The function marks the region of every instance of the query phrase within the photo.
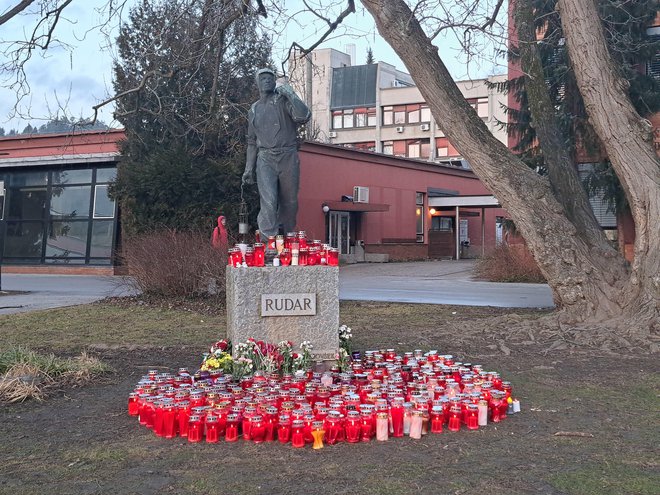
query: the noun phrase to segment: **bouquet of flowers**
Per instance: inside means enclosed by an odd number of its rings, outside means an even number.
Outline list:
[[[345,350],[348,356],[350,356],[352,349],[352,341],[351,343],[352,336],[352,332],[351,328],[346,325],[341,325],[339,328],[339,336],[340,348]]]
[[[231,373],[233,368],[233,359],[231,353],[231,346],[229,342],[223,339],[223,340],[218,341],[211,346],[208,353],[204,353],[202,363],[200,367],[201,371],[221,370],[225,372]]]

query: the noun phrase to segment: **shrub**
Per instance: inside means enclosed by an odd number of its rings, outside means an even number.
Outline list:
[[[487,255],[478,260],[475,270],[476,275],[480,278],[493,282],[512,282],[535,283],[542,283],[546,282],[536,262],[524,244],[501,244],[494,249]]]
[[[52,354],[40,354],[29,349],[21,347],[13,347],[0,352],[0,403],[22,402],[28,399],[44,400],[49,390],[65,385],[75,386],[82,385],[93,380],[97,375],[110,371],[109,367],[97,359],[84,353],[74,358],[59,358]]]
[[[211,297],[224,298],[225,286],[225,272],[227,261],[227,253],[222,250],[214,249],[211,245],[208,233],[193,231],[184,232],[171,229],[165,229],[138,235],[125,240],[123,260],[128,267],[130,284],[144,295],[150,296],[194,298],[201,297]]]

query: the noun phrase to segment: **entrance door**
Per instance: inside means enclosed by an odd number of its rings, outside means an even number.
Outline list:
[[[428,250],[430,258],[434,258],[455,259],[455,248],[456,242],[454,234],[454,217],[434,216],[432,219],[431,229],[429,232],[429,245]]]
[[[329,240],[331,246],[339,249],[339,254],[350,254],[350,212],[332,211],[329,214]]]

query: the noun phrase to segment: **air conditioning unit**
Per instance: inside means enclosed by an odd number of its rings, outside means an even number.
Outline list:
[[[396,131],[399,133],[403,133],[404,131],[404,127],[402,126],[400,126],[396,128]]]
[[[328,132],[329,138],[336,138],[337,136],[337,132],[333,131]]]
[[[420,127],[421,130],[424,131],[429,131],[430,129],[430,124],[421,124]]]
[[[353,193],[353,203],[369,203],[369,188],[361,186],[354,186]]]

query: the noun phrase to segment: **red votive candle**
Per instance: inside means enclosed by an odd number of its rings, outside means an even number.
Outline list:
[[[242,254],[239,247],[234,247],[229,249],[228,254],[228,265],[234,267],[240,266],[242,262]]]
[[[278,422],[277,417],[277,408],[272,406],[268,406],[266,410],[264,421],[265,425],[265,435],[264,440],[268,442],[270,441],[274,441]]]
[[[327,253],[327,264],[330,266],[338,266],[339,264],[339,250],[336,248],[329,248],[328,252]]]
[[[361,430],[361,426],[360,415],[357,411],[350,411],[347,413],[346,428],[345,426],[346,434],[346,439],[348,443],[356,443],[360,441]]]
[[[197,443],[201,441],[203,432],[203,424],[199,415],[191,415],[189,419],[188,432],[187,437],[189,442]]]
[[[450,414],[448,427],[450,431],[454,431],[455,432],[460,430],[461,420],[461,410],[460,405],[454,405],[450,407]]]
[[[264,441],[266,432],[266,426],[262,415],[255,415],[250,418],[250,434],[251,440],[255,443],[261,443]]]
[[[162,427],[161,434],[166,438],[174,438],[176,435],[176,421],[177,411],[176,406],[173,399],[166,399],[162,402],[164,402],[162,415]]]
[[[291,440],[293,447],[298,448],[303,448],[305,444],[304,431],[303,433],[304,427],[304,422],[301,420],[293,420],[292,427]]]
[[[369,411],[362,411],[361,439],[364,443],[370,441],[373,435],[374,430],[373,426],[374,418],[374,414]]]
[[[310,247],[309,249],[308,247],[307,265],[312,266],[319,264],[318,262],[320,258],[320,256],[318,252],[318,248],[314,247]]]
[[[190,404],[188,401],[184,401],[177,404],[178,412],[177,418],[178,422],[178,432],[181,437],[187,437],[190,413]]]
[[[299,259],[298,264],[301,266],[307,266],[308,264],[308,248],[304,247],[300,247],[299,250]]]
[[[390,411],[392,424],[392,437],[404,437],[404,401],[403,397],[395,397],[392,404]]]
[[[291,253],[290,249],[284,248],[281,253],[280,256],[280,262],[282,266],[289,266],[291,263]]]
[[[212,414],[209,414],[206,419],[206,443],[217,443],[219,439],[218,417]]]
[[[467,414],[466,421],[467,429],[472,430],[478,430],[478,405],[471,403],[467,405]]]
[[[278,441],[283,444],[288,443],[291,438],[291,419],[289,415],[284,414],[279,417],[279,425],[277,430],[278,434]]]
[[[254,266],[261,267],[265,266],[265,247],[263,243],[254,243]]]
[[[255,266],[255,252],[254,247],[249,246],[246,248],[245,255],[245,261],[248,267],[252,267]]]
[[[313,413],[309,412],[309,413],[305,415],[303,419],[304,423],[303,434],[304,432],[304,438],[306,443],[313,443],[314,439],[312,433],[312,429],[313,431],[312,425],[315,420],[315,417]]]
[[[307,248],[308,244],[305,231],[298,231],[297,236],[300,248]]]
[[[137,392],[133,392],[129,394],[128,405],[128,414],[131,416],[137,416],[139,413],[139,406],[138,402],[139,398],[139,394]]]
[[[494,392],[491,396],[491,399],[489,403],[490,415],[490,421],[496,423],[501,421],[501,400]]]
[[[232,413],[227,415],[227,419],[225,435],[225,440],[228,442],[236,442],[239,437],[239,419],[237,414]]]
[[[433,406],[430,414],[431,426],[431,433],[437,434],[442,433],[443,429],[444,415],[442,406]]]

